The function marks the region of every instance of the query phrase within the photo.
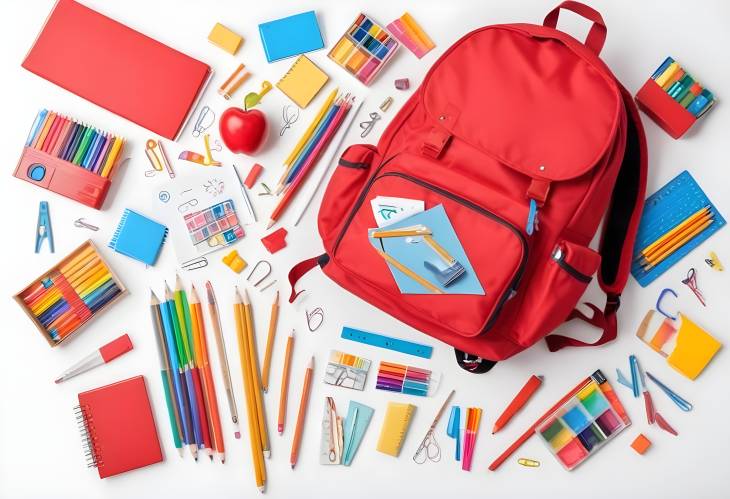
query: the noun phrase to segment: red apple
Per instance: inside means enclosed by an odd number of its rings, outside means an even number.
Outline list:
[[[255,154],[259,149],[265,140],[267,133],[267,123],[265,115],[259,110],[255,109],[247,110],[235,107],[231,107],[224,111],[219,120],[219,129],[221,137],[227,148],[234,153],[241,153],[249,155]]]

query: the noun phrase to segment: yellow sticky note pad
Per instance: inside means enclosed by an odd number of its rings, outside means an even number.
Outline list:
[[[327,82],[329,78],[326,74],[309,59],[302,54],[293,64],[289,70],[275,86],[279,89],[301,108],[305,108]]]
[[[681,325],[677,332],[676,345],[672,353],[668,356],[667,361],[672,367],[689,378],[694,380],[712,359],[722,345],[717,339],[691,321],[686,316],[681,315]]]
[[[208,40],[215,45],[225,51],[233,55],[237,52],[243,42],[243,38],[239,35],[220,23],[216,23],[208,36]]]

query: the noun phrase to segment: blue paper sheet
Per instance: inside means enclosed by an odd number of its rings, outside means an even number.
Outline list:
[[[346,466],[350,465],[355,454],[361,442],[372,417],[374,410],[367,406],[351,400],[347,415],[343,423],[344,434],[343,439],[344,444],[342,458],[342,464]]]

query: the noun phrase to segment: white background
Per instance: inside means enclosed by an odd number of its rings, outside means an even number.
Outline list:
[[[726,343],[730,338],[727,328],[728,278],[730,274],[730,231],[723,230],[645,290],[630,279],[619,315],[620,340],[602,348],[564,351],[551,355],[542,343],[479,377],[458,369],[451,348],[430,339],[354,298],[315,270],[305,280],[306,296],[294,305],[283,304],[273,359],[271,389],[265,400],[270,428],[275,428],[282,356],[288,329],[297,328],[287,427],[282,438],[272,432],[273,457],[268,463],[268,497],[466,496],[623,497],[717,497],[725,492],[728,445],[727,412],[730,408],[727,353],[722,351],[696,382],[683,378],[634,337],[635,328],[662,288],[670,286],[680,292],[678,307]],[[54,2],[49,1],[3,2],[1,39],[2,117],[0,124],[2,239],[0,394],[0,497],[192,497],[204,494],[222,497],[251,497],[255,492],[247,437],[234,441],[216,357],[213,361],[227,449],[226,465],[178,457],[172,443],[148,309],[148,287],[161,292],[163,279],[174,280],[176,261],[169,243],[152,270],[105,247],[125,207],[155,210],[156,180],[143,176],[149,165],[142,149],[148,132],[25,71],[19,66]],[[257,31],[257,23],[315,8],[327,48],[308,55],[332,77],[329,84],[282,139],[278,134],[285,97],[274,89],[261,104],[273,128],[266,149],[254,159],[266,167],[262,180],[274,185],[282,161],[335,83],[368,97],[345,143],[360,141],[357,124],[389,94],[396,102],[368,139],[374,142],[409,94],[393,89],[393,79],[408,76],[415,87],[432,63],[457,38],[478,26],[506,22],[540,22],[554,1],[372,1],[363,9],[383,24],[409,10],[436,42],[437,48],[420,61],[404,48],[368,90],[326,58],[326,53],[359,12],[354,2],[127,1],[123,2],[86,1],[104,13],[211,65],[217,73],[201,102],[221,112],[227,105],[215,90],[239,62],[244,62],[254,75],[235,97],[236,103],[264,79],[274,82],[287,70],[292,60],[266,64]],[[730,4],[719,0],[699,2],[593,1],[609,27],[603,58],[633,94],[667,55],[672,55],[724,100],[730,95],[727,49],[730,43]],[[128,162],[117,177],[103,211],[98,212],[11,177],[35,113],[43,106],[128,137]],[[72,410],[78,392],[138,374],[146,375],[165,462],[103,481],[85,467]],[[131,293],[64,346],[51,349],[10,297],[90,236],[98,244]],[[635,424],[574,472],[565,472],[537,438],[533,438],[496,472],[486,472],[487,465],[540,414],[580,380],[598,368],[605,370]],[[675,141],[644,117],[650,153],[649,193],[685,169],[689,169],[724,215],[730,216],[728,173],[728,108],[721,102],[684,139]],[[453,441],[445,435],[445,420],[436,431],[444,453],[441,462],[416,465],[410,458],[448,390],[456,387],[455,403],[485,409],[471,473],[463,472],[453,458]],[[321,467],[317,460],[323,397],[332,394],[343,414],[351,397],[376,408],[373,420],[352,467]],[[628,354],[637,353],[643,365],[696,405],[693,413],[683,413],[654,387],[655,404],[681,435],[677,438],[646,424],[642,402],[614,381],[616,366],[626,370]],[[260,241],[264,224],[248,228],[248,236],[236,247],[248,262],[270,258],[283,295],[290,265],[321,252],[313,208],[295,229],[290,210],[283,222],[290,231],[287,248],[274,256],[265,255]],[[378,361],[386,359],[443,371],[445,389],[428,399],[385,394],[374,389]],[[374,362],[364,393],[335,389],[321,382],[327,354],[333,347],[370,358]],[[346,342],[338,337],[344,324],[432,344],[436,350],[429,361]],[[418,408],[399,459],[374,451],[388,400],[415,402]],[[65,367],[123,332],[129,332],[136,348],[112,363],[57,387],[51,380]],[[233,285],[247,283],[221,264],[217,254],[207,269],[184,274],[185,282],[212,279],[218,293],[229,352],[236,353],[230,305]],[[316,355],[315,381],[298,467],[292,471],[288,461],[304,366],[309,355]],[[495,419],[530,374],[543,374],[547,380],[527,407],[497,436],[489,434]],[[49,200],[57,253],[32,253],[38,201]],[[207,33],[218,20],[246,38],[235,58],[206,42]],[[263,294],[252,290],[260,352],[264,345],[272,288]],[[705,309],[679,280],[694,265],[708,304]],[[306,330],[304,307],[323,306],[326,314],[325,325],[314,334]],[[202,150],[202,141],[192,138],[189,125],[178,144],[166,143],[171,158],[183,149]],[[560,26],[582,38],[588,25],[572,15],[563,15]],[[628,445],[642,431],[654,442],[646,456],[638,456]],[[239,367],[234,354],[230,358],[240,414],[245,418]],[[714,249],[729,269],[723,274],[712,271],[702,261]],[[273,200],[252,196],[260,219],[268,215]],[[79,216],[101,227],[97,234],[72,226]],[[541,460],[541,468],[527,470],[515,462],[521,456]],[[596,332],[575,325],[568,331],[588,337]],[[180,175],[197,166],[175,160]],[[254,160],[238,156],[244,175]],[[597,286],[592,284],[587,297],[599,304]],[[232,155],[216,154],[230,164]]]

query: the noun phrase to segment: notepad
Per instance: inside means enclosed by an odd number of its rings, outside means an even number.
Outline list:
[[[142,375],[80,393],[78,397],[79,404],[75,409],[80,432],[89,467],[96,467],[100,478],[105,478],[162,461],[163,459],[158,436],[144,378]]]
[[[344,444],[342,456],[342,464],[346,466],[351,465],[354,456],[362,440],[373,415],[374,410],[368,406],[351,400],[349,406],[347,415],[343,423],[344,431]]]
[[[324,44],[314,10],[287,17],[260,24],[259,31],[267,60],[271,62],[323,48]]]
[[[132,210],[126,208],[114,235],[108,246],[117,252],[140,261],[148,265],[154,265],[158,257],[167,234],[167,227]]]
[[[276,86],[280,90],[302,109],[308,105],[329,79],[328,75],[325,73],[308,58],[302,54],[293,64],[287,73],[277,82]]]
[[[416,408],[413,404],[389,402],[377,446],[377,451],[397,457],[399,455],[402,444],[405,439],[410,423],[412,415]]]

